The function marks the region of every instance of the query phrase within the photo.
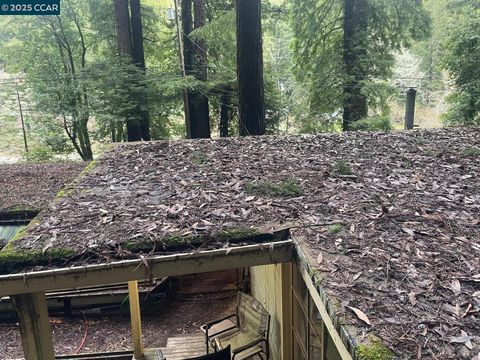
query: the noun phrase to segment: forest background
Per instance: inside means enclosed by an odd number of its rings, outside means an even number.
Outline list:
[[[185,93],[204,102],[207,107],[194,107],[193,111],[206,111],[211,137],[239,135],[235,0],[194,1],[194,17],[204,19],[187,30],[176,22],[185,16],[183,8],[189,1],[141,0],[141,17],[145,67],[126,61],[122,53],[117,10],[112,0],[62,0],[61,17],[1,16],[0,24],[0,162],[28,161],[47,161],[53,159],[91,159],[111,142],[128,141],[128,125],[134,115],[148,118],[149,139],[179,139],[189,135],[184,118]],[[264,0],[262,4],[264,101],[266,133],[271,134],[338,132],[345,128],[345,114],[353,99],[365,104],[349,130],[403,130],[406,91],[411,88],[417,89],[416,124],[421,128],[480,124],[480,0],[354,0],[363,7],[353,9],[359,28],[354,45],[356,72],[346,71],[345,42],[346,21],[348,14],[347,0]],[[179,44],[179,39],[189,43],[195,56],[188,68]]]

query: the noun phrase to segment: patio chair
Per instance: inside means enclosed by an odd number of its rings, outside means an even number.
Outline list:
[[[227,346],[226,348],[211,354],[209,354],[197,357],[185,359],[186,360],[231,360],[231,350],[230,346]]]
[[[208,355],[210,345],[215,351],[231,346],[232,350],[232,359],[237,360],[247,359],[257,354],[262,359],[269,360],[269,342],[268,344],[270,316],[264,307],[253,297],[240,291],[238,295],[236,313],[208,323],[202,326],[201,329],[205,335],[206,349]]]

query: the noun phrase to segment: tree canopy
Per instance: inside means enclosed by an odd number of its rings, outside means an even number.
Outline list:
[[[421,126],[474,125],[479,123],[480,96],[478,71],[479,47],[479,4],[475,1],[447,0],[270,0],[242,2],[241,7],[232,0],[185,0],[177,2],[145,0],[65,0],[60,16],[3,16],[0,20],[0,60],[3,65],[0,95],[0,118],[5,117],[21,142],[21,132],[15,121],[19,116],[18,104],[22,105],[27,140],[32,143],[31,149],[53,154],[75,152],[83,159],[91,159],[96,151],[109,142],[186,137],[235,136],[243,133],[241,123],[257,117],[261,124],[259,134],[401,128],[406,90],[416,88],[418,95],[419,121]],[[128,25],[119,22],[118,4],[122,3]],[[260,10],[243,28],[242,15],[255,14],[254,9]],[[256,61],[253,70],[245,70],[246,56]],[[249,31],[255,28],[260,36],[254,47]],[[248,110],[258,99],[257,116]],[[139,126],[134,136],[132,126]],[[18,87],[20,102],[15,99]]]

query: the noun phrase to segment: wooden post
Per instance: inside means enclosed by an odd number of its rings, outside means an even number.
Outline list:
[[[407,91],[406,103],[405,124],[405,129],[407,130],[411,130],[415,127],[414,126],[415,108],[416,96],[417,91],[415,89],[411,88]]]
[[[51,329],[49,321],[47,304],[44,292],[33,293],[13,296],[12,300],[18,312],[20,329],[25,360],[51,360],[55,359]]]
[[[131,324],[132,336],[134,347],[134,359],[138,360],[143,358],[143,345],[141,323],[140,303],[139,298],[138,281],[128,281],[129,299],[131,319]]]
[[[281,339],[282,353],[282,359],[293,359],[292,347],[293,349],[292,336],[292,292],[291,288],[292,284],[292,263],[281,264],[281,281],[282,303]]]

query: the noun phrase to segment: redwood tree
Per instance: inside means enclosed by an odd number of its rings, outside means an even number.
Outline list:
[[[145,73],[145,62],[143,38],[143,31],[140,0],[130,0],[131,20],[132,51],[132,59],[135,65],[139,67]],[[135,96],[138,103],[138,110],[140,118],[141,136],[143,140],[148,141],[150,140],[150,135],[149,128],[150,120],[148,108],[148,103],[145,94],[138,94]]]
[[[114,0],[114,6],[116,25],[117,38],[120,55],[129,61],[135,61],[132,37],[132,26],[130,17],[128,0]],[[137,109],[132,111],[126,122],[127,124],[127,140],[132,141],[149,140],[150,138],[148,130],[148,119],[146,123],[142,113],[142,108],[145,108],[139,95],[131,94],[132,98],[138,103]],[[137,21],[135,30],[137,38],[139,34],[138,23]],[[136,49],[139,50],[139,45],[137,40]],[[140,23],[140,37],[141,35],[141,21]],[[143,56],[143,43],[141,48]],[[140,5],[138,1],[138,8]]]
[[[208,97],[202,92],[197,90],[192,94],[191,131],[191,138],[210,138],[209,106]],[[206,82],[207,80],[208,65],[206,47],[205,41],[201,39],[197,39],[194,44],[195,56],[194,69],[195,67],[195,77],[202,82]],[[194,29],[198,29],[204,26],[206,21],[206,0],[194,0]]]
[[[236,0],[237,45],[237,67],[238,89],[238,104],[240,124],[240,135],[244,136],[253,135],[261,135],[265,134],[264,88],[263,79],[263,61],[262,38],[261,13],[261,0]]]
[[[208,67],[205,42],[202,40],[193,40],[191,33],[194,27],[196,29],[205,25],[206,15],[206,0],[193,0],[193,8],[194,14],[192,14],[192,0],[182,0],[182,22],[184,61],[185,71],[186,75],[190,75],[201,81],[207,81],[207,71]],[[186,98],[188,109],[188,115],[186,118],[187,138],[209,138],[210,134],[209,111],[208,98],[202,91],[196,90],[188,90]]]
[[[349,130],[350,124],[368,116],[368,108],[367,97],[362,92],[362,81],[366,80],[366,76],[369,72],[365,64],[367,55],[368,41],[368,29],[369,5],[368,0],[344,0],[344,18],[343,22],[344,34],[344,41],[343,50],[346,79],[344,89],[343,131]]]

